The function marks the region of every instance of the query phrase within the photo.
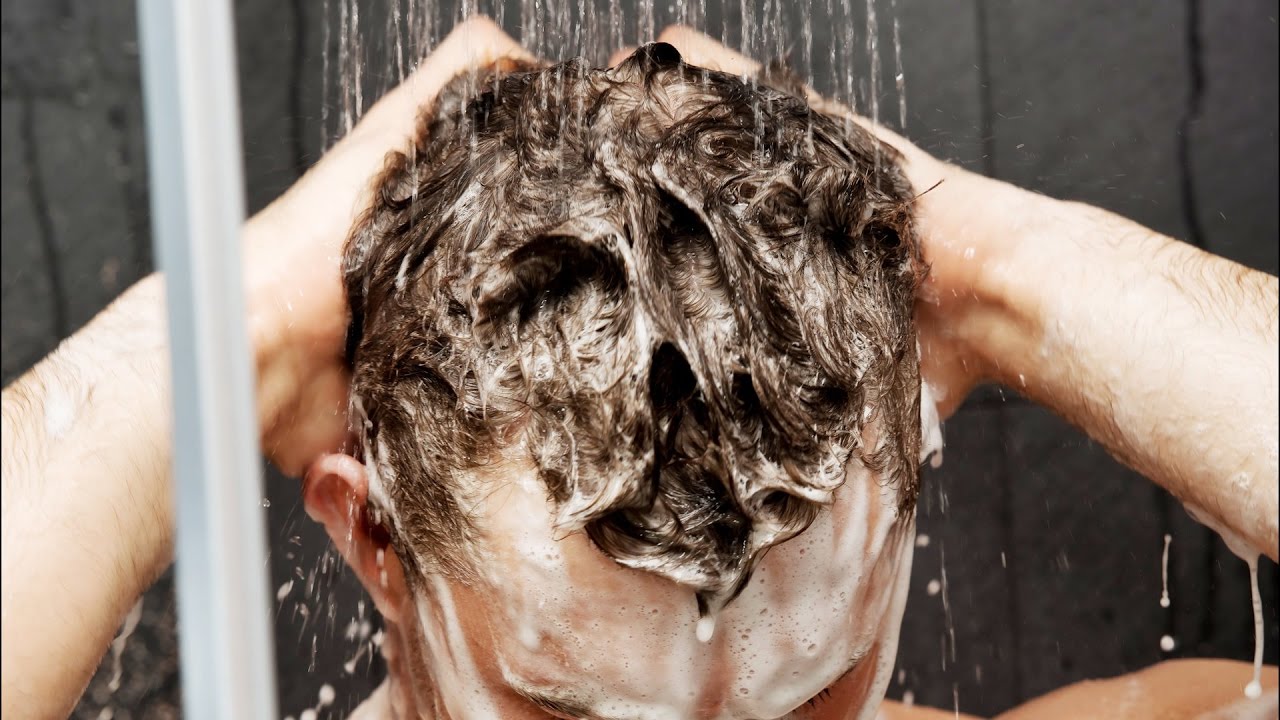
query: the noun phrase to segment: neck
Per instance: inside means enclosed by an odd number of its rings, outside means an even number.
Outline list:
[[[424,714],[420,709],[414,694],[416,683],[412,681],[413,674],[407,666],[410,661],[404,653],[408,647],[405,636],[405,629],[388,621],[385,626],[382,652],[387,668],[387,677],[378,693],[380,697],[376,704],[383,705],[375,715],[396,720],[438,720],[434,712]]]

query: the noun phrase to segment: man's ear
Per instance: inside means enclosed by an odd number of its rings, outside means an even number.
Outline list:
[[[346,562],[354,570],[379,610],[389,622],[398,623],[404,604],[410,598],[402,567],[390,543],[386,529],[371,520],[367,507],[368,481],[365,466],[352,456],[344,454],[329,454],[313,463],[306,472],[303,483],[303,499],[306,510],[310,517],[323,525]]]

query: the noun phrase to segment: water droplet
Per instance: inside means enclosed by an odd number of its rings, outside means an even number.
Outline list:
[[[1171,603],[1168,590],[1168,569],[1169,553],[1171,541],[1171,535],[1165,533],[1164,540],[1162,563],[1162,593],[1159,603],[1162,608],[1168,608]]]
[[[1245,696],[1253,700],[1261,696],[1261,678],[1264,650],[1264,623],[1258,579],[1258,556],[1251,556],[1247,561],[1250,572],[1251,580],[1252,607],[1255,621],[1255,649],[1253,675],[1251,682],[1245,688]]]

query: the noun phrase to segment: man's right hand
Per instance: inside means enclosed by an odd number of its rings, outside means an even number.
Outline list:
[[[1276,277],[1242,267],[1097,208],[1050,198],[938,161],[891,130],[854,118],[902,153],[901,163],[918,196],[916,214],[928,275],[918,294],[916,311],[924,378],[934,391],[942,418],[954,411],[977,382],[997,381],[1056,411],[1104,445],[1117,458],[1170,491],[1244,554],[1259,553],[1277,559],[1278,427],[1277,317],[1280,294]],[[673,44],[691,64],[746,76],[757,74],[760,64],[691,29],[679,26],[666,29],[658,39]],[[810,104],[827,113],[849,112],[809,91]]]
[[[987,179],[935,159],[898,134],[855,115],[855,120],[901,153],[900,164],[919,197],[917,215],[925,260],[931,269],[920,292],[917,307],[923,373],[935,397],[941,417],[950,416],[973,387],[984,378],[983,363],[966,337],[967,318],[980,310],[975,294],[982,284],[981,263],[972,261],[977,253],[990,254],[985,245],[991,234],[964,220],[977,202],[989,203],[996,194],[988,184],[1004,189],[1004,202],[1015,203],[1028,193]],[[759,75],[761,64],[686,26],[670,26],[657,39],[677,47],[687,63],[746,77]],[[853,115],[848,109],[806,88],[808,102],[816,109],[836,115]]]
[[[343,355],[348,315],[340,265],[348,233],[370,205],[374,183],[390,152],[406,149],[417,131],[419,118],[449,81],[467,70],[498,65],[507,60],[530,61],[533,57],[489,19],[477,16],[459,23],[403,83],[378,100],[347,135],[340,140],[304,176],[273,203],[245,224],[245,283],[258,375],[258,398],[263,450],[284,473],[299,477],[312,459],[340,449],[347,437],[347,390],[349,383]]]

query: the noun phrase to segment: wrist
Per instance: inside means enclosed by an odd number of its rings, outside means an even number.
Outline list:
[[[281,237],[282,230],[267,211],[248,220],[243,228],[244,242],[242,258],[244,302],[247,332],[255,373],[257,412],[264,447],[272,429],[280,424],[297,402],[301,389],[295,379],[306,371],[300,364],[306,356],[295,357],[298,330],[290,320],[293,301],[287,262],[282,262],[274,252],[280,250],[279,246],[273,247],[273,240]]]
[[[341,253],[320,238],[306,234],[307,223],[300,223],[270,208],[247,221],[244,232],[244,289],[248,332],[255,364],[257,409],[262,449],[286,475],[299,475],[307,463],[345,429],[345,365],[343,358],[347,319],[346,302],[341,280]]]
[[[1011,360],[1021,355],[1039,333],[1041,316],[1034,294],[1044,279],[1034,279],[1055,263],[1048,255],[1062,251],[1046,238],[1051,235],[1046,218],[1058,212],[1056,200],[934,160],[924,175],[913,162],[913,183],[919,191],[917,218],[929,273],[918,295],[917,314],[934,374],[944,376],[951,410],[973,386],[992,381],[1018,387],[1020,371]]]

